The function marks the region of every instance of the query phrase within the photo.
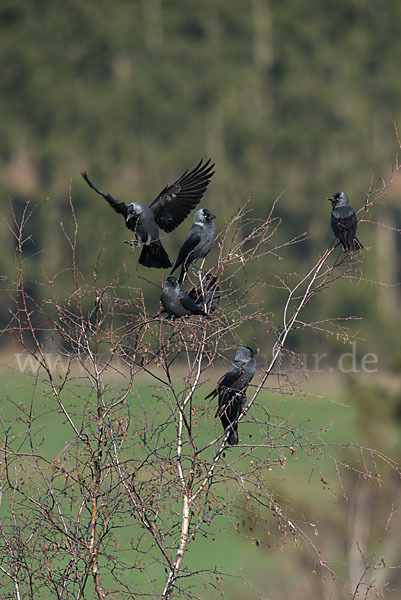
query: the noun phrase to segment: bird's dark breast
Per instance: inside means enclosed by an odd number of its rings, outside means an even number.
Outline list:
[[[138,222],[138,218],[134,216],[127,221],[126,219],[125,223],[127,228],[134,232],[137,232]]]
[[[145,215],[138,218],[136,227],[135,231],[137,239],[144,244],[151,240],[159,240],[159,232],[158,228],[153,219],[147,219]]]
[[[176,296],[171,296],[163,291],[161,297],[161,301],[164,308],[169,314],[179,318],[180,317],[190,314],[181,304],[178,300]]]

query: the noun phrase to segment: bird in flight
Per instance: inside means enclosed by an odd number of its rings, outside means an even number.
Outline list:
[[[228,444],[233,445],[238,445],[238,419],[242,412],[246,402],[246,390],[254,375],[256,370],[256,360],[253,358],[254,352],[250,347],[245,346],[241,346],[236,352],[234,360],[231,367],[222,377],[213,391],[207,395],[205,399],[219,397],[218,402],[218,407],[215,417],[219,416],[223,427],[225,431],[229,430]]]
[[[169,276],[166,280],[163,286],[161,297],[160,299],[164,310],[168,315],[175,317],[180,317],[190,315],[198,315],[207,316],[201,305],[196,303],[188,294],[181,289],[176,277]]]
[[[184,280],[190,264],[194,261],[201,258],[205,258],[209,252],[213,244],[215,235],[215,225],[213,221],[216,217],[207,209],[203,208],[196,211],[194,216],[193,225],[191,229],[179,251],[177,259],[173,268],[171,274],[181,265],[181,271],[178,280],[181,284]]]
[[[198,304],[206,308],[208,313],[214,312],[218,308],[221,296],[221,289],[220,285],[217,285],[217,277],[212,275],[213,274],[209,273],[203,277],[201,285],[192,288],[187,294]]]
[[[115,199],[111,194],[102,192],[91,181],[86,172],[81,173],[84,179],[92,189],[106,199],[112,208],[118,213],[123,215],[126,226],[135,233],[136,241],[142,248],[138,263],[150,268],[167,268],[173,265],[160,240],[159,228],[168,233],[174,230],[184,220],[200,201],[203,196],[214,173],[214,166],[208,159],[204,164],[202,159],[192,171],[187,170],[172,184],[166,186],[148,207],[138,202],[133,202],[128,205]]]
[[[355,210],[350,206],[348,194],[340,191],[327,199],[332,202],[331,224],[334,234],[339,240],[342,246],[344,252],[355,251],[363,248],[363,246],[356,236],[357,224],[357,216]]]

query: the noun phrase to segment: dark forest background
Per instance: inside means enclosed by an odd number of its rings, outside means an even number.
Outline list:
[[[107,282],[118,265],[125,261],[127,282],[134,286],[140,276],[159,285],[160,273],[139,268],[124,240],[130,237],[121,220],[81,179],[80,172],[86,169],[97,185],[127,203],[134,200],[150,203],[162,188],[203,157],[212,157],[217,170],[203,203],[218,215],[217,229],[250,197],[255,216],[265,217],[280,194],[275,214],[283,219],[278,235],[283,242],[305,231],[310,238],[301,245],[285,249],[282,261],[267,258],[241,277],[239,283],[245,287],[260,274],[280,272],[304,272],[331,241],[329,194],[345,190],[356,210],[362,206],[371,185],[389,176],[398,146],[393,122],[401,122],[401,79],[398,72],[401,53],[401,5],[398,1],[312,0],[229,2],[225,0],[206,0],[197,3],[180,0],[106,1],[71,0],[67,2],[3,0],[0,7],[0,188],[2,212],[9,215],[8,201],[10,197],[19,215],[27,201],[35,203],[46,198],[26,227],[34,241],[28,246],[33,255],[30,292],[41,301],[42,288],[34,281],[52,279],[69,261],[68,248],[59,223],[70,229],[69,186],[79,221],[79,266],[90,277],[100,246],[105,250],[101,258],[101,276]],[[401,360],[398,333],[400,288],[342,282],[313,300],[313,312],[319,316],[362,316],[363,321],[358,352],[376,352],[385,367],[398,370]],[[364,223],[359,235],[367,249],[363,275],[368,279],[393,284],[400,280],[399,237],[392,230]],[[370,218],[400,228],[399,186],[393,186]],[[8,276],[14,271],[14,240],[2,222],[1,270]],[[172,258],[190,226],[190,219],[165,240]],[[310,339],[311,347],[337,353],[344,350],[338,339]],[[279,290],[266,288],[265,302],[275,314],[283,301]],[[159,291],[141,279],[150,305],[158,306]],[[261,347],[272,345],[254,331],[250,336]],[[0,309],[0,322],[6,323],[9,308],[4,301]],[[305,353],[305,343],[293,338],[294,349]],[[213,264],[217,250],[206,263]],[[62,286],[63,274],[56,281]]]

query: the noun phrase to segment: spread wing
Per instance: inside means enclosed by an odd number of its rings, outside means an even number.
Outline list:
[[[177,269],[179,265],[183,264],[187,258],[194,249],[197,246],[201,239],[200,233],[198,228],[193,228],[190,232],[187,238],[181,247],[179,251],[177,259],[174,267],[171,272],[172,273]]]
[[[179,300],[183,307],[188,310],[193,314],[197,314],[206,316],[201,306],[197,304],[196,303],[187,293],[183,292],[182,291],[179,297]]]
[[[185,171],[181,177],[174,183],[165,187],[150,206],[154,214],[155,221],[160,228],[167,232],[173,231],[188,215],[196,206],[200,201],[203,196],[214,173],[214,164],[210,164],[210,159],[203,165],[203,158],[191,172]]]
[[[97,188],[90,180],[86,172],[80,173],[84,179],[91,188],[97,193],[107,200],[111,207],[118,213],[122,214],[126,220],[127,214],[127,206],[124,202],[120,202],[108,193],[105,193]]]

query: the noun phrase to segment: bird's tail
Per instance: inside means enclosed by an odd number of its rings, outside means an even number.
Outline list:
[[[352,250],[355,251],[362,249],[363,249],[363,246],[361,242],[356,237],[353,239],[352,246]]]
[[[155,240],[148,245],[144,245],[141,252],[139,259],[139,263],[144,266],[151,268],[168,268],[172,266],[171,260],[167,254],[160,241],[161,240]]]
[[[203,399],[211,399],[215,398],[217,394],[217,390],[215,389],[214,389]],[[215,416],[216,417],[218,413],[219,409],[218,409]]]
[[[235,419],[231,420],[227,414],[227,406],[220,405],[216,413],[216,416],[219,416],[223,427],[227,433],[228,430],[229,434],[227,441],[229,445],[238,445],[238,420],[240,413],[236,415]]]
[[[187,272],[184,266],[184,264],[181,269],[180,275],[178,279],[179,284],[182,284],[184,282],[186,275]]]
[[[237,424],[233,425],[231,430],[227,441],[229,445],[238,445],[238,439]]]
[[[187,266],[185,260],[184,263],[180,262],[177,261],[171,271],[170,274],[171,275],[175,272],[177,268],[181,265],[181,271],[178,280],[179,284],[183,283],[185,279],[187,270]]]

